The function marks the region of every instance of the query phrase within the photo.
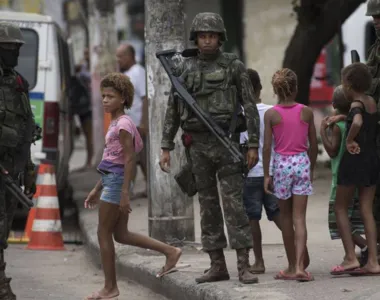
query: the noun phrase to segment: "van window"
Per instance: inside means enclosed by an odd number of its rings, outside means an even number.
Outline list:
[[[365,60],[367,60],[369,55],[369,50],[371,46],[375,43],[377,36],[376,38],[376,33],[372,21],[368,21],[365,27]]]
[[[57,36],[58,40],[60,60],[60,68],[61,80],[61,84],[67,88],[69,81],[70,83],[71,73],[70,63],[71,64],[69,53],[69,49],[67,43],[62,37],[59,33]]]
[[[18,62],[18,66],[14,69],[18,72],[28,81],[30,90],[34,88],[36,84],[37,80],[38,62],[38,36],[37,32],[31,29],[27,29],[21,28],[22,33],[25,41],[25,43],[20,49],[20,54]]]

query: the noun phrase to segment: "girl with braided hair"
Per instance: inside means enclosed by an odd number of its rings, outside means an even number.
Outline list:
[[[306,253],[307,234],[306,223],[306,212],[308,197],[313,192],[312,185],[313,173],[318,151],[316,131],[314,123],[313,110],[295,101],[297,93],[297,76],[292,70],[285,68],[276,72],[272,78],[272,84],[274,91],[278,98],[278,104],[266,112],[264,118],[265,127],[264,134],[263,160],[264,174],[264,188],[267,193],[272,193],[279,199],[280,215],[280,220],[284,245],[289,265],[287,269],[279,272],[274,279],[287,280],[310,281],[315,280],[310,273],[305,271],[304,261]],[[269,170],[271,155],[272,134],[274,139],[273,176],[273,185]]]

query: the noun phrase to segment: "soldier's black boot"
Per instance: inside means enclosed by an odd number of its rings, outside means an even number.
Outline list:
[[[251,284],[258,283],[258,277],[254,276],[250,271],[249,258],[249,249],[248,249],[242,248],[244,249],[238,249],[236,250],[237,256],[237,264],[239,280],[241,282],[244,284]]]
[[[6,263],[2,263],[0,266],[0,300],[16,300],[16,296],[12,291],[10,284],[11,278],[7,278],[5,275],[5,269]]]
[[[197,283],[202,283],[229,280],[230,278],[227,268],[225,259],[223,251],[223,249],[208,252],[210,257],[211,263],[211,267],[205,271],[205,272],[202,276],[195,279]]]

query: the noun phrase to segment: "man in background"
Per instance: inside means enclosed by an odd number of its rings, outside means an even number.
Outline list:
[[[135,92],[132,107],[126,112],[131,118],[135,124],[144,142],[144,147],[137,157],[137,162],[140,166],[146,181],[147,179],[147,155],[146,146],[148,127],[147,110],[146,85],[146,78],[145,69],[140,65],[136,63],[136,55],[134,47],[129,44],[123,44],[118,47],[116,54],[117,60],[119,65],[120,71],[129,77],[134,87]],[[131,190],[133,194],[133,186],[135,182],[137,171],[137,164],[134,168],[134,172],[132,175],[132,183]],[[132,198],[146,197],[146,191],[141,194],[134,194]]]

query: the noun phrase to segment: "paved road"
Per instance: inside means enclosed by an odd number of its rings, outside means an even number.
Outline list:
[[[46,252],[25,250],[23,245],[11,245],[6,253],[7,267],[7,274],[12,277],[12,288],[20,300],[37,299],[39,300],[46,299],[52,300],[59,299],[71,300],[82,299],[90,293],[97,290],[102,286],[103,278],[101,271],[93,266],[87,257],[82,246],[78,247],[68,246],[66,251],[52,251]],[[132,282],[123,281],[119,281],[119,287],[121,295],[118,299],[148,300],[146,299],[159,300],[167,300],[163,296],[155,294],[149,290]]]

